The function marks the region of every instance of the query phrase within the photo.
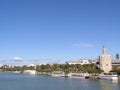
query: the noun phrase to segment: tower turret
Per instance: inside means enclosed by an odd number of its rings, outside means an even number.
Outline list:
[[[106,46],[103,46],[102,53],[104,55],[108,54],[107,53],[107,51]]]

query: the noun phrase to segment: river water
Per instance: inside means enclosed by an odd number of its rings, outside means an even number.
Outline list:
[[[115,82],[103,80],[97,80],[81,79],[77,79],[61,78],[57,78],[48,76],[36,75],[34,76],[30,75],[20,74],[4,72],[0,72],[0,90],[120,90],[120,82]]]

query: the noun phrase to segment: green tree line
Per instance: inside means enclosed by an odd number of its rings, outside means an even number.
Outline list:
[[[25,65],[21,67],[20,66],[10,67],[1,67],[0,69],[3,71],[17,71],[32,70],[36,70],[38,72],[42,72],[49,73],[55,71],[62,71],[66,73],[66,74],[70,72],[81,72],[96,73],[101,73],[102,71],[98,68],[97,68],[95,64],[89,64],[83,65],[77,64],[73,65],[65,64],[57,64],[49,65],[51,64],[47,64],[45,65],[40,65],[33,67],[34,66],[29,66],[29,67]]]

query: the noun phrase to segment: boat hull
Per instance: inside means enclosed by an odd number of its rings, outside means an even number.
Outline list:
[[[89,78],[89,74],[87,73],[69,73],[68,76],[70,78],[76,78],[81,79],[85,79]]]
[[[100,79],[107,80],[118,80],[118,76],[117,75],[107,74],[101,74],[97,77]]]
[[[34,75],[36,74],[36,71],[34,70],[26,70],[22,72],[25,74]]]
[[[51,76],[54,77],[65,77],[65,73],[63,72],[58,72],[60,71],[56,72],[52,72]]]

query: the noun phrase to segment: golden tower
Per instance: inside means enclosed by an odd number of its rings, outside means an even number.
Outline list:
[[[99,59],[100,63],[100,69],[104,71],[104,73],[107,73],[112,70],[112,63],[111,56],[107,54],[107,50],[105,46],[103,46],[102,53],[102,54]]]

